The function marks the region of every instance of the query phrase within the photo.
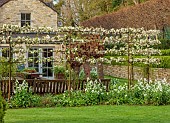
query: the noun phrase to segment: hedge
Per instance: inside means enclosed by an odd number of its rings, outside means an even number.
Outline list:
[[[5,101],[1,95],[1,91],[0,94],[0,123],[4,123],[4,119],[6,108],[7,105]]]
[[[153,56],[156,58],[160,58],[161,62],[159,65],[151,65],[151,67],[156,68],[170,68],[170,56]],[[115,62],[112,62],[112,65],[128,65],[128,63],[126,62],[119,63]],[[135,63],[134,66],[144,67],[143,66],[145,65],[142,63]],[[111,57],[115,57],[113,56],[106,56],[104,57],[109,59]],[[118,57],[122,57],[126,59],[127,59],[127,56],[120,56]],[[143,56],[136,56],[137,58],[141,57],[145,57]],[[119,56],[114,56],[117,57]]]

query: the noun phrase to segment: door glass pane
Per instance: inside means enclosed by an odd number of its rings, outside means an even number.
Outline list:
[[[52,62],[48,62],[48,67],[52,67]]]
[[[48,68],[48,76],[51,77],[52,77],[53,73],[51,68]]]
[[[43,76],[46,77],[53,77],[53,71],[52,70],[53,66],[53,62],[51,61],[46,60],[45,62],[44,60],[42,67],[43,65]],[[54,49],[50,48],[44,48],[43,51],[43,57],[49,59],[47,58],[53,57],[53,51],[52,50]]]
[[[47,77],[47,68],[43,68],[43,76],[46,77]]]
[[[47,56],[47,49],[43,49],[43,57],[47,58],[48,54]]]
[[[39,55],[37,51],[39,49],[35,48],[31,48],[28,53],[28,59],[30,59],[31,59],[31,61],[29,60],[28,64],[28,68],[29,67],[35,68],[36,71],[39,72],[39,61],[38,63],[39,59],[38,57]]]
[[[44,61],[43,63],[43,67],[47,67],[47,61]]]

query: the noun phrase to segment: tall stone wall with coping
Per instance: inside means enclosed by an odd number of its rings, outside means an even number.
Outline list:
[[[128,78],[128,66],[123,66],[113,65],[115,66],[109,65],[105,65],[103,66],[104,70],[103,68],[104,72],[104,75],[108,75],[121,78]],[[164,68],[151,68],[150,71],[150,77],[152,80],[159,79],[166,79],[169,83],[170,81],[170,69]],[[144,72],[142,71],[144,71],[142,67],[134,67],[134,79],[137,80],[143,78],[144,74]]]

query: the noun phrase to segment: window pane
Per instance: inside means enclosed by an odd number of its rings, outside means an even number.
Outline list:
[[[21,13],[21,20],[25,20],[25,14],[23,13]]]
[[[47,68],[44,68],[43,71],[43,76],[47,76]]]
[[[43,67],[47,67],[47,61],[45,62],[43,62]]]
[[[29,13],[21,13],[21,27],[22,27],[26,25],[31,25],[31,14]]]
[[[29,58],[34,56],[33,55],[33,54],[29,52],[28,56]]]
[[[43,57],[47,58],[47,49],[43,49]]]
[[[28,67],[33,67],[33,62],[28,62]]]
[[[9,57],[9,49],[7,48],[3,48],[2,51],[2,57],[7,57],[5,58]]]
[[[25,21],[21,21],[21,27],[25,26]]]
[[[48,67],[52,67],[52,62],[48,62]]]
[[[53,54],[52,49],[48,49],[48,57],[51,57]]]
[[[52,77],[53,73],[52,75],[52,71],[49,67],[48,69],[48,76],[51,77]]]
[[[39,72],[39,68],[38,67],[34,67],[37,72]]]
[[[30,25],[30,21],[26,21],[26,25]]]
[[[32,14],[26,14],[26,20],[31,20],[31,16],[30,15]]]

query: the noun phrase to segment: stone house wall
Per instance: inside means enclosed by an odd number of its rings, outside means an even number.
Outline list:
[[[52,9],[45,5],[45,4],[38,0],[11,0],[5,4],[4,5],[0,7],[0,25],[5,24],[3,23],[8,24],[21,25],[21,13],[31,13],[31,26],[34,27],[39,27],[46,26],[51,27],[55,29],[57,28],[57,12],[56,12]]]
[[[113,65],[115,66],[109,65],[105,65],[103,66],[104,68],[104,75],[108,75],[121,78],[128,78],[128,66],[123,66]],[[170,81],[170,69],[162,68],[152,68],[150,71],[150,75],[151,79],[163,79],[165,78],[169,83]],[[143,68],[139,67],[134,67],[134,79],[137,80],[143,78],[144,73],[143,72]]]

